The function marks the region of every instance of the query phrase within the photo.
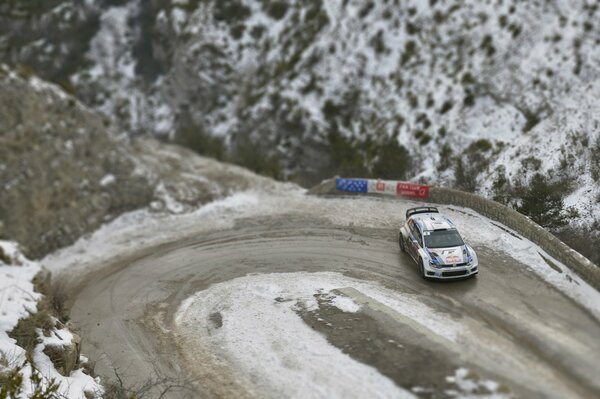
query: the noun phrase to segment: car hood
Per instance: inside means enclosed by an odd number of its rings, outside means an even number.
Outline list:
[[[446,248],[428,248],[427,251],[431,258],[434,263],[441,264],[450,264],[463,263],[468,261],[469,251],[465,245],[461,246]]]

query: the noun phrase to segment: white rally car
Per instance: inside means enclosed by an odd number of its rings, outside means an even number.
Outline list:
[[[451,279],[476,275],[478,271],[478,260],[475,251],[464,242],[451,219],[439,213],[438,209],[434,207],[419,207],[408,209],[406,213],[406,223],[399,230],[399,245],[401,250],[408,253],[418,265],[420,273],[424,278]]]

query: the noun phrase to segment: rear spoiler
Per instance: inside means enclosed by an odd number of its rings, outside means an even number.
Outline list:
[[[414,207],[416,208],[411,208],[406,211],[406,219],[407,221],[410,216],[417,214],[424,213],[439,213],[438,209],[435,207]]]

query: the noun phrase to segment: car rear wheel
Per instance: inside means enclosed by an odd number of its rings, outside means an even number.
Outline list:
[[[406,250],[404,240],[401,232],[399,235],[399,246],[402,252],[406,252]]]

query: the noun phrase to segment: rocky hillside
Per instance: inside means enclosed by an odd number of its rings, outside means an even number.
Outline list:
[[[126,211],[147,207],[156,212],[178,213],[255,184],[254,174],[240,168],[225,168],[222,164],[179,147],[159,143],[151,139],[132,140],[125,136],[119,137],[110,121],[89,109],[57,86],[0,65],[0,239],[9,239],[19,242],[30,256],[37,258],[54,250],[72,243],[78,238]]]
[[[594,2],[553,0],[541,2],[497,1],[403,1],[313,0],[309,1],[203,0],[122,0],[25,2],[19,0],[0,5],[0,59],[62,85],[64,89],[107,116],[120,132],[131,136],[152,135],[181,143],[201,153],[242,164],[262,173],[308,185],[335,174],[415,179],[481,193],[510,204],[556,232],[568,224],[589,236],[600,229],[600,126],[598,117],[600,34],[598,6]],[[585,249],[590,243],[571,244]]]

